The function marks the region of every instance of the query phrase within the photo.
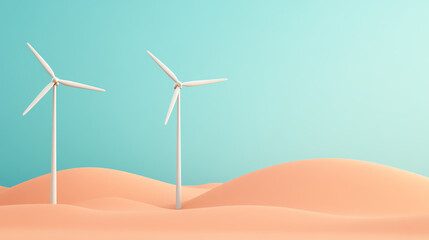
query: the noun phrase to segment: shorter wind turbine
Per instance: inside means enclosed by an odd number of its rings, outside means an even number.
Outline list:
[[[220,79],[204,80],[192,81],[184,82],[180,82],[173,72],[158,59],[151,53],[148,50],[147,52],[150,56],[162,69],[175,83],[174,88],[175,90],[169,107],[165,121],[165,125],[166,125],[177,100],[177,147],[176,170],[176,209],[181,209],[181,135],[180,112],[180,91],[183,85],[184,86],[190,87],[204,85],[224,81],[228,80],[225,78]]]
[[[53,89],[53,116],[52,139],[52,150],[51,173],[51,204],[57,204],[57,196],[56,163],[56,88],[60,83],[64,85],[72,87],[105,92],[105,90],[103,89],[87,85],[57,78],[54,73],[50,67],[46,62],[28,42],[27,44],[28,46],[33,53],[44,68],[52,78],[51,82],[44,88],[23,113],[23,116],[27,114],[37,103],[52,87]]]

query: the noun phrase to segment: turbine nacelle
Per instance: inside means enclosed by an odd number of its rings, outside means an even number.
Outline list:
[[[175,83],[174,85],[174,89],[176,89],[178,86],[181,90],[182,86],[182,84],[180,81],[179,83]]]

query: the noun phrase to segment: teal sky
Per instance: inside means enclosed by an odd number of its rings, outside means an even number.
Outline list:
[[[173,91],[173,82],[145,52],[149,50],[175,72],[181,81],[228,77],[227,82],[182,90],[182,168],[183,184],[199,184],[211,182],[224,182],[249,172],[280,163],[311,158],[351,158],[384,164],[429,176],[429,14],[429,1],[156,1],[70,1],[0,1],[0,185],[10,186],[50,172],[51,150],[52,93],[47,94],[24,118],[22,112],[51,79],[25,44],[30,43],[52,67],[58,77],[104,88],[108,91],[104,93],[59,86],[57,101],[58,153],[58,170],[80,167],[101,167],[117,169],[172,183],[175,179],[176,111],[166,127],[163,123]]]

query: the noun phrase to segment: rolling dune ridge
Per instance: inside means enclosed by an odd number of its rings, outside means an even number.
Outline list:
[[[185,203],[184,207],[189,208],[237,205],[253,205],[276,206],[308,210],[333,214],[357,216],[404,215],[429,214],[429,178],[394,168],[372,163],[354,160],[338,159],[311,159],[286,163],[259,170],[234,179]]]

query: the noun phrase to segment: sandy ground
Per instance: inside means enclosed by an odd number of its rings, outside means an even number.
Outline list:
[[[58,173],[58,200],[60,204],[49,205],[50,178],[49,174],[28,181],[10,188],[0,188],[0,239],[262,239],[429,239],[429,178],[386,166],[361,161],[341,159],[312,159],[281,164],[250,173],[223,184],[218,183],[183,187],[184,210],[174,210],[175,186],[141,176],[115,170],[98,168],[81,168],[65,170]]]

